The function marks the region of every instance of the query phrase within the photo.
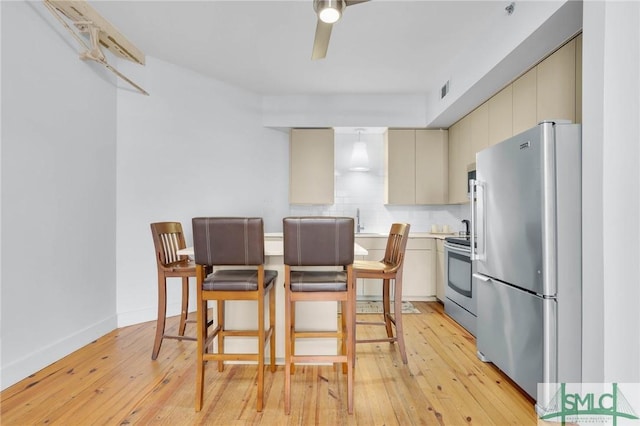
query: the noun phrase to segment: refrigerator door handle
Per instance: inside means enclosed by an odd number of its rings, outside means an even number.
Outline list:
[[[475,273],[473,273],[472,276],[477,279],[484,282],[487,282],[491,280],[491,278],[486,276]]]
[[[470,196],[471,218],[471,260],[485,260],[484,239],[485,226],[484,219],[484,188],[483,183],[478,180],[470,180],[471,193]]]

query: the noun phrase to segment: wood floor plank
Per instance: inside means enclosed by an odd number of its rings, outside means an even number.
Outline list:
[[[290,416],[284,414],[284,370],[281,364],[274,373],[265,368],[264,410],[256,412],[257,384],[257,365],[229,364],[219,373],[213,363],[206,368],[204,405],[201,412],[195,412],[195,346],[193,342],[165,341],[156,362],[150,359],[156,323],[151,322],[115,330],[2,392],[0,396],[0,414],[3,426],[43,423],[58,425],[80,424],[113,425],[125,424],[290,425],[353,425],[357,424],[414,425],[501,425],[505,424],[532,425],[537,423],[531,400],[492,364],[481,362],[476,356],[474,338],[443,313],[442,305],[435,302],[413,302],[422,313],[404,315],[405,337],[409,365],[403,365],[395,343],[357,344],[354,392],[355,402],[354,415],[347,415],[346,377],[339,368],[326,365],[300,365],[292,378],[292,407]],[[363,338],[384,335],[384,327],[358,326],[358,337]]]

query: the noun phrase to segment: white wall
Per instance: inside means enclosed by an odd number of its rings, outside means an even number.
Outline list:
[[[584,1],[583,64],[583,194],[584,198],[583,213],[583,369],[584,381],[601,382],[640,382],[640,248],[640,173],[638,167],[640,156],[640,106],[640,3],[634,2]]]
[[[116,88],[111,77],[100,68],[78,60],[77,47],[69,42],[64,30],[53,18],[40,2],[1,2],[2,108],[1,122],[2,220],[1,383],[3,389],[111,330],[116,326],[115,283]]]
[[[119,326],[155,319],[157,303],[156,267],[149,223],[157,221],[181,221],[189,244],[192,240],[191,219],[196,216],[220,215],[264,217],[266,232],[281,232],[281,219],[288,214],[288,133],[262,127],[261,97],[148,56],[146,66],[132,71],[130,77],[151,94],[147,98],[129,90],[121,90],[118,99],[117,200],[117,298]],[[179,313],[178,278],[169,281],[169,313]]]
[[[263,97],[262,105],[263,113],[263,124],[267,127],[280,128],[303,127],[323,127],[350,126],[373,127],[377,126],[388,127],[424,127],[427,123],[426,96],[414,94],[349,94],[347,95],[270,95]]]

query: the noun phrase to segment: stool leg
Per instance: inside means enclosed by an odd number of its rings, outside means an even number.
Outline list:
[[[203,403],[204,381],[204,354],[206,350],[205,344],[207,335],[207,315],[206,311],[207,307],[207,302],[199,298],[197,308],[197,361],[196,384],[195,411],[200,411]]]
[[[405,347],[403,328],[402,313],[402,276],[394,278],[395,289],[394,294],[394,315],[396,331],[396,337],[402,360],[404,364],[408,363]]]
[[[257,411],[261,412],[263,408],[264,377],[265,336],[264,298],[259,298],[258,301],[258,373],[257,396]]]
[[[276,305],[275,294],[276,290],[274,284],[269,293],[269,317],[271,334],[270,341],[270,369],[272,373],[276,371],[275,357],[276,359],[276,334],[275,327],[276,317],[275,307]]]
[[[217,311],[218,323],[219,331],[217,335],[218,345],[218,354],[224,354],[224,340],[225,326],[224,322],[225,312],[225,300],[217,300]],[[224,361],[220,360],[218,362],[218,371],[222,372],[224,368]]]
[[[383,312],[386,330],[388,338],[393,338],[393,333],[390,316],[390,279],[383,279]]]
[[[187,318],[188,316],[189,289],[189,281],[188,277],[182,277],[182,301],[180,321],[178,336],[184,336]]]
[[[347,309],[349,309],[349,302],[341,301],[341,309],[342,313],[340,316],[340,322],[338,325],[340,331],[341,329],[340,350],[339,354],[345,355],[349,353],[348,349],[347,349],[350,330],[348,330],[348,316]],[[343,363],[342,366],[343,374],[348,374],[348,367],[347,363]]]
[[[291,370],[292,364],[291,362],[293,338],[292,333],[292,317],[291,312],[294,307],[291,301],[290,295],[290,291],[285,282],[285,393],[284,397],[285,409],[285,414],[290,414],[291,402]],[[285,275],[286,277],[287,272],[286,270]],[[284,268],[287,268],[286,264]]]
[[[290,316],[291,320],[291,338],[290,343],[291,351],[291,355],[295,355],[295,346],[296,342],[295,333],[295,302],[291,302]],[[295,374],[296,367],[295,363],[291,363],[290,368],[291,374]]]
[[[345,310],[346,315],[344,332],[346,333],[346,354],[347,360],[346,364],[347,368],[347,383],[348,413],[353,415],[354,405],[354,373],[355,351],[355,325],[355,300],[354,290],[348,289],[350,294],[346,303]]]
[[[156,360],[161,346],[164,334],[166,317],[166,278],[158,273],[158,307],[156,331],[155,339],[152,354],[152,360]]]

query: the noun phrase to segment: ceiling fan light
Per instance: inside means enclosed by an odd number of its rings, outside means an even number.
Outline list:
[[[332,24],[336,22],[340,19],[342,12],[345,6],[343,0],[314,0],[314,8],[320,20],[328,24]]]
[[[340,19],[341,15],[340,11],[336,9],[329,7],[326,8],[320,11],[319,16],[320,20],[321,20],[326,23],[331,24],[336,22]]]

